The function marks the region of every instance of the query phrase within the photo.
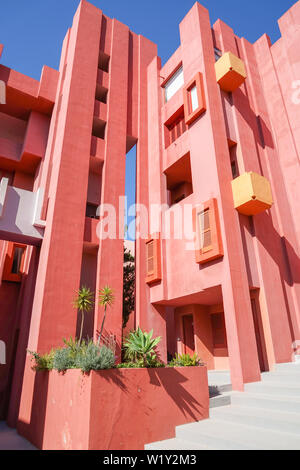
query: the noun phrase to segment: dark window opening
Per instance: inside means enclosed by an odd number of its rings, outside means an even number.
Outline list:
[[[191,171],[190,158],[190,154],[188,153],[182,157],[178,160],[170,167],[165,171],[167,187],[168,195],[168,201],[169,207],[181,201],[193,193],[193,189]]]
[[[108,90],[102,86],[98,84],[97,83],[95,98],[99,101],[106,104],[107,102],[107,100]]]
[[[97,213],[98,206],[94,204],[88,203],[87,202],[86,209],[86,217],[97,219],[99,219],[99,215]]]
[[[12,274],[20,274],[20,270],[22,262],[23,255],[25,251],[25,249],[21,247],[15,247],[13,253],[13,259],[11,271]]]
[[[105,136],[106,122],[103,121],[96,118],[94,118],[93,123],[92,135],[98,138],[105,139]]]
[[[99,69],[105,72],[109,72],[109,63],[110,59],[109,55],[108,55],[101,51],[99,55],[99,61],[98,65]]]
[[[221,58],[222,54],[222,51],[216,47],[214,47],[215,62],[216,61],[217,61]]]

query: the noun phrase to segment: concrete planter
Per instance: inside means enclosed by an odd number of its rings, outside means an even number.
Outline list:
[[[209,410],[208,384],[206,367],[185,367],[181,368],[149,369],[117,369],[94,372],[84,376],[80,370],[68,370],[64,375],[55,371],[47,372],[32,372],[32,384],[34,391],[32,405],[29,410],[25,396],[21,403],[18,425],[18,431],[40,449],[85,450],[110,450],[143,449],[146,443],[174,437],[175,426],[208,418]]]

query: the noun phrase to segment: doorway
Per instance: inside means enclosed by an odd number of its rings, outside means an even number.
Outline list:
[[[185,315],[182,317],[183,335],[183,350],[184,354],[188,354],[192,355],[196,352],[195,351],[194,328],[193,315]]]

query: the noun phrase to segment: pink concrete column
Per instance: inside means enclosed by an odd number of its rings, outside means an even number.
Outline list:
[[[250,300],[249,289],[239,224],[238,216],[233,207],[231,184],[231,173],[227,139],[219,88],[216,81],[211,27],[207,10],[197,3],[191,10],[180,25],[182,55],[186,81],[192,78],[195,73],[199,71],[204,74],[205,89],[207,104],[207,112],[195,125],[190,127],[191,157],[191,164],[195,165],[192,153],[196,151],[196,146],[205,152],[210,162],[209,178],[205,167],[201,168],[206,176],[207,192],[211,183],[210,194],[218,197],[223,241],[225,248],[223,267],[222,287],[224,308],[232,382],[234,389],[243,389],[243,383],[260,380],[260,374],[253,321]],[[201,129],[203,137],[201,146],[196,134]],[[216,180],[219,187],[219,194],[215,194],[216,190]]]
[[[112,33],[110,53],[109,78],[109,87],[107,109],[107,119],[105,141],[105,159],[102,174],[101,205],[110,204],[116,215],[116,232],[109,238],[104,235],[108,227],[101,226],[99,231],[100,241],[98,255],[98,263],[96,287],[97,292],[107,284],[113,289],[115,298],[113,306],[109,309],[105,325],[105,335],[113,334],[116,338],[118,344],[120,347],[122,335],[122,306],[123,284],[123,258],[124,236],[124,210],[119,205],[119,196],[125,195],[125,178],[127,123],[128,91],[128,66],[129,32],[128,27],[115,20],[107,20],[112,22]],[[103,318],[103,307],[97,307],[95,312],[94,335],[96,340]]]

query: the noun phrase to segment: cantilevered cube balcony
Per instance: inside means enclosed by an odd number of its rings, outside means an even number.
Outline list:
[[[234,207],[242,214],[250,216],[258,214],[270,208],[273,204],[271,188],[269,181],[263,176],[253,172],[247,172],[236,178],[232,182],[232,186],[234,202]]]
[[[0,238],[16,241],[21,243],[38,245],[42,242],[46,222],[40,218],[44,195],[42,187],[35,192],[24,190],[16,187],[10,186],[8,178],[2,178],[0,182]]]
[[[247,77],[244,62],[239,58],[230,52],[226,52],[215,64],[216,77],[221,89],[227,92],[233,92],[242,85]]]

